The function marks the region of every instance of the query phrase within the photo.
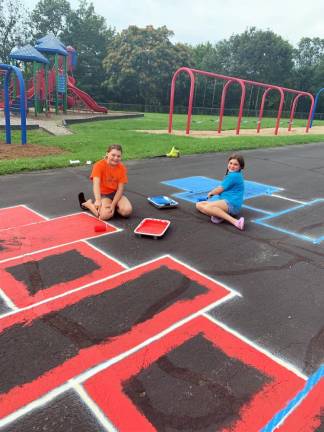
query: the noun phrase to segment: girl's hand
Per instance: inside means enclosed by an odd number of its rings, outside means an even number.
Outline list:
[[[102,205],[101,200],[95,200],[94,205],[97,211],[97,216],[99,217],[101,205]]]
[[[209,199],[213,196],[212,192],[209,192],[207,195],[208,200]]]

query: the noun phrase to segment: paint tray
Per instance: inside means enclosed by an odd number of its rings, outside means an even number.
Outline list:
[[[148,197],[147,199],[151,204],[160,209],[167,208],[173,208],[178,206],[178,202],[174,200],[167,196],[161,195],[157,195],[159,196]]]
[[[169,227],[171,222],[168,220],[156,219],[150,218],[146,218],[141,221],[139,225],[135,228],[134,233],[138,235],[150,236],[156,238],[162,237],[165,233],[166,231]]]

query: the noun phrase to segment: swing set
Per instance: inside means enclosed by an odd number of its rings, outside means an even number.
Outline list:
[[[298,101],[301,97],[309,97],[311,103],[306,128],[307,133],[310,127],[311,117],[314,105],[314,98],[312,94],[307,92],[287,88],[270,84],[263,83],[219,74],[185,67],[180,67],[174,74],[171,82],[169,120],[168,132],[172,133],[174,107],[175,89],[176,81],[180,73],[185,73],[189,75],[190,81],[190,88],[188,104],[187,117],[186,134],[189,135],[191,126],[191,121],[195,91],[195,85],[196,77],[201,75],[206,77],[224,81],[220,104],[219,120],[217,132],[221,134],[225,107],[226,95],[231,85],[238,84],[241,90],[241,94],[239,108],[236,130],[236,134],[239,135],[241,126],[246,95],[246,85],[254,86],[258,88],[258,100],[259,98],[259,92],[263,91],[259,110],[256,133],[260,133],[261,126],[266,99],[271,90],[279,93],[280,98],[274,133],[276,136],[278,132],[286,94],[291,94],[293,97],[290,110],[290,115],[288,125],[288,131],[291,131],[294,117]],[[214,101],[216,80],[215,82],[212,105]],[[206,86],[205,87],[204,101],[205,100]]]

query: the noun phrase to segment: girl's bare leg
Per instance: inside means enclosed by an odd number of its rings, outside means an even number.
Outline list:
[[[99,213],[97,209],[94,205],[93,201],[90,199],[89,198],[86,202],[82,203],[82,206],[88,209],[93,214],[97,217],[99,216]]]
[[[225,220],[232,224],[232,225],[237,226],[237,219],[228,214],[228,206],[225,200],[218,200],[220,201],[211,202],[205,201],[196,203],[196,207],[198,211],[209,216],[215,216],[217,217]]]

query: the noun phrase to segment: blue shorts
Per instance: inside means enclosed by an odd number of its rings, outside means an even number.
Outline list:
[[[228,212],[230,215],[234,215],[235,216],[239,214],[240,213],[240,209],[238,209],[234,206],[227,200],[224,200],[226,203],[228,207]]]
[[[101,198],[107,198],[111,200],[113,200],[114,196],[115,196],[116,192],[113,192],[109,194],[101,194]]]

